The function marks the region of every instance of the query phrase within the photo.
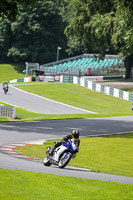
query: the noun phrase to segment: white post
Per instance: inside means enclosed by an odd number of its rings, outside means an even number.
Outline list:
[[[24,63],[26,64],[26,78],[28,74],[28,62]]]
[[[59,55],[59,50],[61,50],[61,47],[57,47],[57,61],[58,63]]]

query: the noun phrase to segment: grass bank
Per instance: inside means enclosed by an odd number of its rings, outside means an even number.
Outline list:
[[[14,170],[0,169],[0,178],[1,176],[0,185],[0,199],[5,200],[32,200],[36,199],[39,200],[46,199],[53,200],[57,199],[64,200],[93,200],[91,199],[100,200],[121,200],[119,199],[126,200],[133,200],[133,185],[116,183],[99,181],[93,180],[89,180],[78,178],[66,177],[54,175],[50,175],[44,174],[39,173],[25,172]]]
[[[72,159],[69,164],[71,166],[85,168],[89,169],[94,172],[98,172],[126,176],[133,177],[133,161],[132,157],[133,147],[133,133],[128,134],[114,135],[109,136],[99,137],[82,137],[80,138],[81,142],[80,146],[80,150],[75,159]],[[36,158],[40,158],[38,159],[43,160],[44,158],[47,146],[53,146],[53,141],[49,141],[47,142],[46,142],[42,145],[30,145],[22,147],[21,148],[23,148],[23,154],[29,157]],[[18,147],[15,150],[18,154],[20,151],[20,147]]]
[[[104,117],[125,116],[132,116],[133,114],[131,107],[132,107],[131,102],[126,101],[122,100],[116,98],[101,94],[95,92],[79,86],[72,84],[47,83],[47,84],[28,85],[18,86],[17,87],[36,94],[61,102],[74,106],[95,112],[99,113],[97,114],[81,114],[59,115],[44,115],[36,113],[25,111],[27,110],[17,108],[17,113],[16,111],[17,117],[18,119],[31,121],[38,120],[64,119],[81,118],[99,118]],[[6,80],[7,81],[14,79],[21,78],[25,76],[23,73],[23,69],[25,69],[25,65],[16,65],[4,64],[0,64],[0,77],[1,75],[0,83],[2,83]],[[0,121],[8,121],[8,119],[4,118]]]
[[[99,114],[68,114],[52,115],[48,115],[30,112],[23,109],[17,108],[16,109],[16,114],[18,119],[31,121],[38,120],[43,120],[64,119],[69,119],[90,118],[101,118],[105,117],[126,116],[132,116],[133,114],[132,109],[131,111],[132,103],[127,101],[126,101],[113,97],[98,93],[87,89],[77,85],[71,84],[52,83],[49,83],[45,84],[41,84],[33,85],[31,84],[27,85],[15,86],[19,88],[27,91],[47,98],[61,102],[77,107],[81,108],[98,113]]]
[[[14,79],[23,78],[25,76],[23,72],[23,71],[25,68],[25,66],[23,65],[19,65],[13,64],[15,65],[7,64],[0,64],[0,83],[3,83],[5,81],[9,81]]]
[[[15,86],[17,87],[24,90],[44,97],[64,103],[90,111],[96,112],[99,114],[84,114],[76,115],[78,119],[79,118],[100,117],[104,117],[125,116],[132,116],[133,114],[132,109],[131,111],[132,103],[127,101],[126,101],[113,97],[102,94],[95,92],[83,87],[76,85],[68,83],[48,83],[50,84],[34,85],[29,85]],[[53,117],[55,117],[54,114]]]

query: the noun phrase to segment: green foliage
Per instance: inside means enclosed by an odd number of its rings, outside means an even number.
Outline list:
[[[78,42],[80,42],[80,50],[78,46],[75,46],[75,51],[81,51],[84,53],[88,52],[91,53],[95,51],[96,52],[102,52],[104,48],[104,53],[108,48],[105,49],[106,44],[103,43],[103,38],[101,42],[95,35],[90,26],[91,19],[97,12],[100,16],[101,15],[106,12],[110,12],[112,5],[112,1],[104,2],[104,5],[103,2],[101,0],[95,1],[88,0],[84,1],[80,0],[71,0],[70,3],[72,10],[73,10],[71,15],[70,13],[69,23],[67,27],[66,28],[65,32],[68,38],[68,45],[72,40],[73,38],[77,37]],[[73,49],[71,45],[69,45],[69,51],[73,50]],[[68,8],[69,10],[69,5]],[[102,42],[102,46],[101,44]]]
[[[75,55],[80,53],[99,53],[103,55],[106,53],[110,54],[111,53],[120,54],[125,57],[132,55],[133,43],[133,5],[132,1],[118,0],[111,0],[103,2],[102,0],[69,0],[71,1],[63,0],[54,0],[46,1],[40,0],[31,5],[24,4],[20,1],[17,5],[18,14],[16,20],[0,19],[0,36],[1,58],[5,59],[7,55],[12,61],[26,61],[43,63],[57,60],[56,59],[57,46],[63,47],[59,58],[64,58],[66,55],[65,51],[68,45],[67,53]],[[67,42],[64,34],[64,29],[68,40]],[[14,0],[13,3],[17,1]]]
[[[104,13],[103,15],[99,15],[99,13],[97,13],[91,18],[90,25],[91,26],[97,40],[99,39],[100,41],[103,37],[104,39],[104,45],[106,46],[112,44],[115,50],[117,50],[118,53],[122,53],[122,55],[126,57],[127,56],[132,54],[133,53],[132,48],[133,50],[133,22],[132,18],[133,12],[132,7],[130,7],[131,3],[130,1],[129,5],[127,1],[127,5],[123,6],[124,1],[120,1],[118,0],[114,2],[114,5],[115,9],[112,9],[112,11],[108,13],[109,12]],[[108,43],[105,41],[109,38],[109,43]]]
[[[16,16],[18,9],[18,5],[23,3],[30,4],[34,3],[36,1],[34,0],[10,0],[12,1],[8,0],[1,0],[0,3],[0,15],[4,17],[7,16],[8,18],[12,18]]]
[[[85,52],[93,53],[93,52],[101,54],[102,56],[106,54],[117,54],[125,59],[125,64],[126,70],[125,77],[130,79],[131,73],[131,68],[133,65],[133,17],[132,19],[133,13],[133,1],[117,0],[110,0],[104,2],[100,0],[93,0],[95,1],[89,0],[84,1],[82,0],[70,0],[67,7],[69,9],[70,4],[73,11],[71,15],[71,12],[68,19],[68,25],[65,30],[66,35],[68,40],[69,53],[76,52],[80,52],[87,53]],[[77,41],[77,45],[70,41]],[[64,0],[64,6],[67,1]],[[73,46],[75,45],[75,49]]]
[[[62,49],[60,56],[61,57],[65,56],[66,40],[64,33],[64,25],[62,22],[62,18],[59,12],[58,6],[54,0],[50,1],[45,1],[41,0],[32,5],[26,5],[24,4],[18,5],[18,14],[16,20],[1,19],[0,20],[0,39],[1,37],[0,43],[2,56],[4,51],[4,55],[9,57],[11,61],[19,62],[21,61],[26,62],[24,61],[44,63],[46,62],[55,61],[56,57],[57,47],[61,45]],[[7,45],[4,45],[6,41]]]
[[[84,50],[92,50],[96,52],[106,53],[111,52],[121,53],[125,57],[132,54],[133,44],[133,17],[132,19],[133,13],[133,1],[117,0],[112,0],[104,2],[100,0],[96,1],[88,0],[84,1],[80,0],[71,0],[69,4],[73,9],[73,14],[70,14],[69,23],[66,28],[65,32],[69,40],[71,41],[73,37],[77,37],[78,41],[81,41],[81,48],[85,47]],[[73,45],[69,47],[73,49]],[[77,49],[78,51],[78,46]]]
[[[26,4],[20,0],[17,6],[18,14],[16,20],[12,19],[0,19],[0,59],[4,60],[8,57],[9,61],[23,61],[44,63],[54,61],[56,60],[57,47],[61,45],[60,59],[67,57],[67,54],[75,55],[85,53],[99,53],[103,56],[106,54],[118,54],[125,58],[126,78],[130,78],[131,68],[133,64],[133,23],[133,2],[124,0],[109,0],[104,2],[101,0],[62,0],[55,0],[45,1],[41,0],[37,1],[32,5]],[[63,34],[65,29],[65,35]],[[15,0],[11,2],[16,2]]]

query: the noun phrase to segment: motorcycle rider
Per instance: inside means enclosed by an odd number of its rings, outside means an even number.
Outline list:
[[[5,80],[3,84],[3,89],[6,88],[7,88],[7,93],[8,91],[8,87],[9,89],[8,84]]]
[[[51,157],[55,149],[64,143],[67,143],[69,139],[74,139],[76,141],[77,145],[77,153],[79,150],[80,141],[79,138],[79,131],[77,130],[73,130],[72,133],[67,135],[68,136],[63,137],[61,141],[56,143],[53,147],[53,149],[52,147],[49,153]]]

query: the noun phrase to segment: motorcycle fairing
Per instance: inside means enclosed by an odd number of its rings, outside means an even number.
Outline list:
[[[56,148],[54,152],[54,154],[52,158],[57,162],[59,162],[60,155],[65,151],[68,149],[64,146],[62,144],[61,146]]]

